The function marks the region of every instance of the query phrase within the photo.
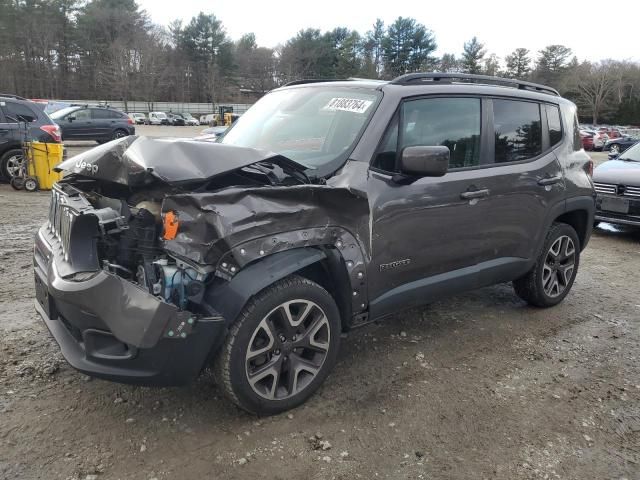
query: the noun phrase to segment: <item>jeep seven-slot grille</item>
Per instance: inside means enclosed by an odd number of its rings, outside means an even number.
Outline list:
[[[60,243],[64,259],[68,261],[71,229],[74,221],[78,214],[71,208],[67,205],[68,201],[68,196],[61,191],[53,188],[49,214],[49,222],[48,226],[50,231]]]
[[[594,183],[594,185],[596,192],[602,194],[622,196],[634,198],[640,198],[640,187],[634,186],[618,185],[614,184],[598,183]]]

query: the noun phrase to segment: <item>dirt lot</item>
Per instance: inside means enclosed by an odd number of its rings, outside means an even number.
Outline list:
[[[5,185],[0,186],[0,434],[0,479],[88,479],[297,478],[330,479],[377,478],[448,479],[640,479],[640,285],[640,233],[605,226],[597,230],[584,254],[574,290],[561,306],[548,310],[531,309],[513,295],[510,285],[497,286],[450,298],[421,309],[402,312],[385,322],[354,331],[344,339],[338,366],[318,394],[300,409],[272,418],[253,418],[222,400],[208,373],[188,388],[158,389],[131,387],[87,378],[68,367],[33,308],[31,259],[32,237],[45,218],[48,194],[15,192]],[[159,127],[166,134],[201,129]],[[87,146],[70,147],[70,155]]]

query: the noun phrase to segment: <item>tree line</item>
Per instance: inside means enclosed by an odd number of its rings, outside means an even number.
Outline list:
[[[494,75],[543,83],[552,86],[579,105],[584,121],[629,124],[640,124],[640,64],[627,61],[603,60],[598,62],[580,61],[566,45],[550,45],[537,52],[520,47],[502,59],[489,52],[481,41],[475,36],[464,43],[461,51],[435,55],[437,43],[434,33],[414,18],[400,17],[387,25],[379,18],[365,34],[341,26],[325,32],[310,28],[301,30],[292,38],[274,48],[258,47],[254,34],[248,33],[235,41],[229,38],[221,21],[213,14],[200,13],[187,22],[175,21],[166,26],[153,24],[148,14],[133,0],[0,0],[0,91],[35,98],[200,102],[234,102],[251,101],[272,89],[293,80],[360,77],[387,79],[410,72],[430,71]]]

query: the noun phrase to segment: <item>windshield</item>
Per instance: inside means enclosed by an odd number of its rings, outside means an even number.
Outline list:
[[[326,86],[328,87],[295,88],[272,92],[261,99],[234,123],[233,127],[221,138],[220,143],[260,149],[275,152],[298,162],[309,168],[314,169],[338,160],[344,161],[351,151],[362,130],[373,113],[381,94],[376,90]]]
[[[639,142],[629,148],[620,155],[619,158],[621,160],[640,162],[640,142]]]
[[[73,112],[77,110],[78,110],[79,107],[68,107],[61,109],[54,112],[50,114],[50,118],[55,120],[56,119],[60,119]]]
[[[156,117],[161,119],[166,118],[167,118],[166,114],[162,112],[157,112],[159,113],[155,113],[155,115]]]

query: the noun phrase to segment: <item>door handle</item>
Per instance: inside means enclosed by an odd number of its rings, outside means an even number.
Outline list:
[[[563,178],[562,176],[550,176],[539,179],[537,183],[541,186],[548,186],[556,184],[561,182]]]
[[[490,193],[489,189],[481,189],[479,190],[467,191],[460,194],[460,197],[465,200],[469,200],[474,199],[488,197]]]

